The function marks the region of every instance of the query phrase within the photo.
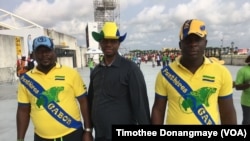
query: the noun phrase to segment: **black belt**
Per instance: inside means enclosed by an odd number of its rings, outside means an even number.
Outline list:
[[[49,139],[43,138],[39,136],[35,133],[34,136],[34,141],[75,141],[82,140],[83,132],[83,128],[80,128],[64,136],[57,138],[53,139]]]

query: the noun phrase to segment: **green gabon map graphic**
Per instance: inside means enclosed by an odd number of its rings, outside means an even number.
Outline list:
[[[64,87],[60,86],[62,87],[51,87],[51,88],[47,90],[42,92],[41,95],[36,102],[36,104],[40,109],[40,106],[44,105],[47,100],[47,103],[49,103],[53,101],[56,102],[60,102],[58,98],[59,93],[64,90]]]
[[[185,95],[186,97],[186,99],[183,99],[182,97],[182,101],[180,106],[182,107],[180,108],[186,110],[183,112],[187,112],[188,108],[195,108],[203,104],[207,107],[209,107],[209,103],[208,101],[210,96],[216,92],[216,88],[204,87],[201,88],[195,91],[190,92],[189,94]]]

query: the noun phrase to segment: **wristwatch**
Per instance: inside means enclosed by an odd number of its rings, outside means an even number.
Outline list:
[[[92,132],[92,129],[90,128],[85,128],[84,131],[87,132]]]

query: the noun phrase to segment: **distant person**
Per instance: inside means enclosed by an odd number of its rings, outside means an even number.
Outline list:
[[[172,53],[171,52],[170,57],[171,62],[175,62],[174,61],[176,57],[174,53]]]
[[[156,58],[155,54],[152,54],[151,57],[152,65],[153,69],[155,67],[156,59],[154,58]]]
[[[206,35],[207,37],[205,22],[196,19],[186,20],[181,28],[179,45],[182,55],[176,58],[170,65],[163,68],[157,75],[155,86],[155,99],[153,105],[151,116],[152,124],[160,124],[201,125],[233,124],[237,124],[236,113],[233,102],[233,98],[232,77],[229,71],[225,66],[220,64],[217,62],[205,57],[204,53],[207,43]],[[165,117],[165,111],[166,113],[166,120]]]
[[[95,66],[95,62],[94,62],[93,58],[89,58],[88,62],[88,66],[90,70],[90,74],[91,74]]]
[[[140,69],[140,67],[142,59],[140,56],[137,56],[137,61],[136,59],[137,65]]]
[[[163,53],[162,60],[162,65],[164,68],[167,64],[167,62],[168,56],[164,53]]]
[[[157,66],[161,66],[161,57],[159,53],[157,53],[156,56],[156,60]]]
[[[145,63],[146,65],[148,61],[148,55],[147,53],[144,57]]]
[[[33,59],[33,55],[31,54],[33,54],[33,50],[32,46],[33,42],[31,34],[29,34],[27,38],[28,52],[28,58]]]
[[[20,76],[30,70],[28,69],[27,65],[27,61],[25,56],[22,56],[20,60],[19,58],[17,61],[17,77],[21,77]]]
[[[168,53],[166,56],[167,57],[166,64],[167,65],[169,65],[170,61],[170,57]]]
[[[105,22],[105,23],[100,33],[92,32],[92,36],[99,44],[104,54],[103,61],[98,64],[93,71],[90,78],[90,82],[88,95],[91,111],[92,121],[95,132],[95,141],[112,141],[112,125],[121,124],[133,125],[150,124],[150,111],[148,98],[146,85],[143,74],[138,66],[133,62],[119,55],[118,50],[121,44],[124,40],[127,34],[121,35],[117,27],[116,23],[112,22]]]
[[[242,124],[245,125],[250,125],[250,53],[248,53],[248,55],[246,59],[245,58],[245,62],[247,65],[241,67],[238,71],[236,77],[236,81],[235,79],[234,83],[236,90],[242,90],[241,99],[241,104],[243,117]]]
[[[88,106],[87,91],[86,87],[79,73],[75,69],[56,63],[56,54],[55,54],[53,41],[49,38],[45,36],[41,36],[34,39],[33,42],[34,56],[38,64],[31,70],[20,76],[20,82],[18,86],[18,92],[17,96],[18,104],[16,116],[17,132],[17,141],[24,141],[26,132],[29,125],[30,118],[31,118],[34,126],[34,141],[81,141],[92,141],[93,139],[91,129],[90,114]],[[84,125],[82,125],[81,117],[83,117]]]
[[[132,58],[132,60],[136,65],[137,63],[137,58],[135,54]]]
[[[103,59],[103,55],[100,55],[99,57],[99,61],[100,63]]]

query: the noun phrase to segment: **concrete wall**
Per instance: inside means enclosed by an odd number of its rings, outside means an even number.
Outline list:
[[[16,63],[17,58],[16,47],[16,38],[15,36],[3,35],[0,34],[0,68],[7,67],[14,67]],[[23,38],[21,38],[21,47],[23,44]]]
[[[4,35],[0,35],[0,82],[10,82],[17,79],[16,74],[16,64],[17,60],[16,45],[16,36]],[[23,43],[23,38],[20,38],[21,42],[21,46],[23,46],[24,42]]]
[[[45,29],[47,30],[44,31],[46,35],[53,39],[53,41],[56,46],[56,48],[67,49],[71,50],[75,50],[76,52],[76,60],[77,68],[79,68],[81,67],[81,63],[83,63],[83,65],[87,65],[84,63],[86,62],[84,57],[83,56],[81,61],[81,53],[84,54],[86,53],[87,49],[83,49],[85,48],[83,46],[81,50],[80,51],[80,47],[77,43],[77,39],[75,37],[68,35],[52,30]],[[72,57],[60,57],[58,60],[59,63],[69,66],[73,67],[73,62]]]
[[[33,39],[38,36],[43,35],[47,35],[45,34],[44,33],[44,29],[40,28],[32,28],[30,29],[22,29],[6,30],[0,30],[0,34],[5,35],[18,36],[23,38],[22,51],[22,56],[28,56],[28,53],[31,47],[29,47],[29,43],[28,43],[30,39],[31,43],[32,43]],[[31,38],[29,39],[28,38],[29,35],[31,35]],[[32,44],[30,45],[32,46]]]
[[[239,66],[246,65],[245,62],[245,58],[246,60],[247,55],[231,55],[233,56],[229,55],[222,55],[222,60],[226,61],[225,62],[225,65],[234,65]]]

